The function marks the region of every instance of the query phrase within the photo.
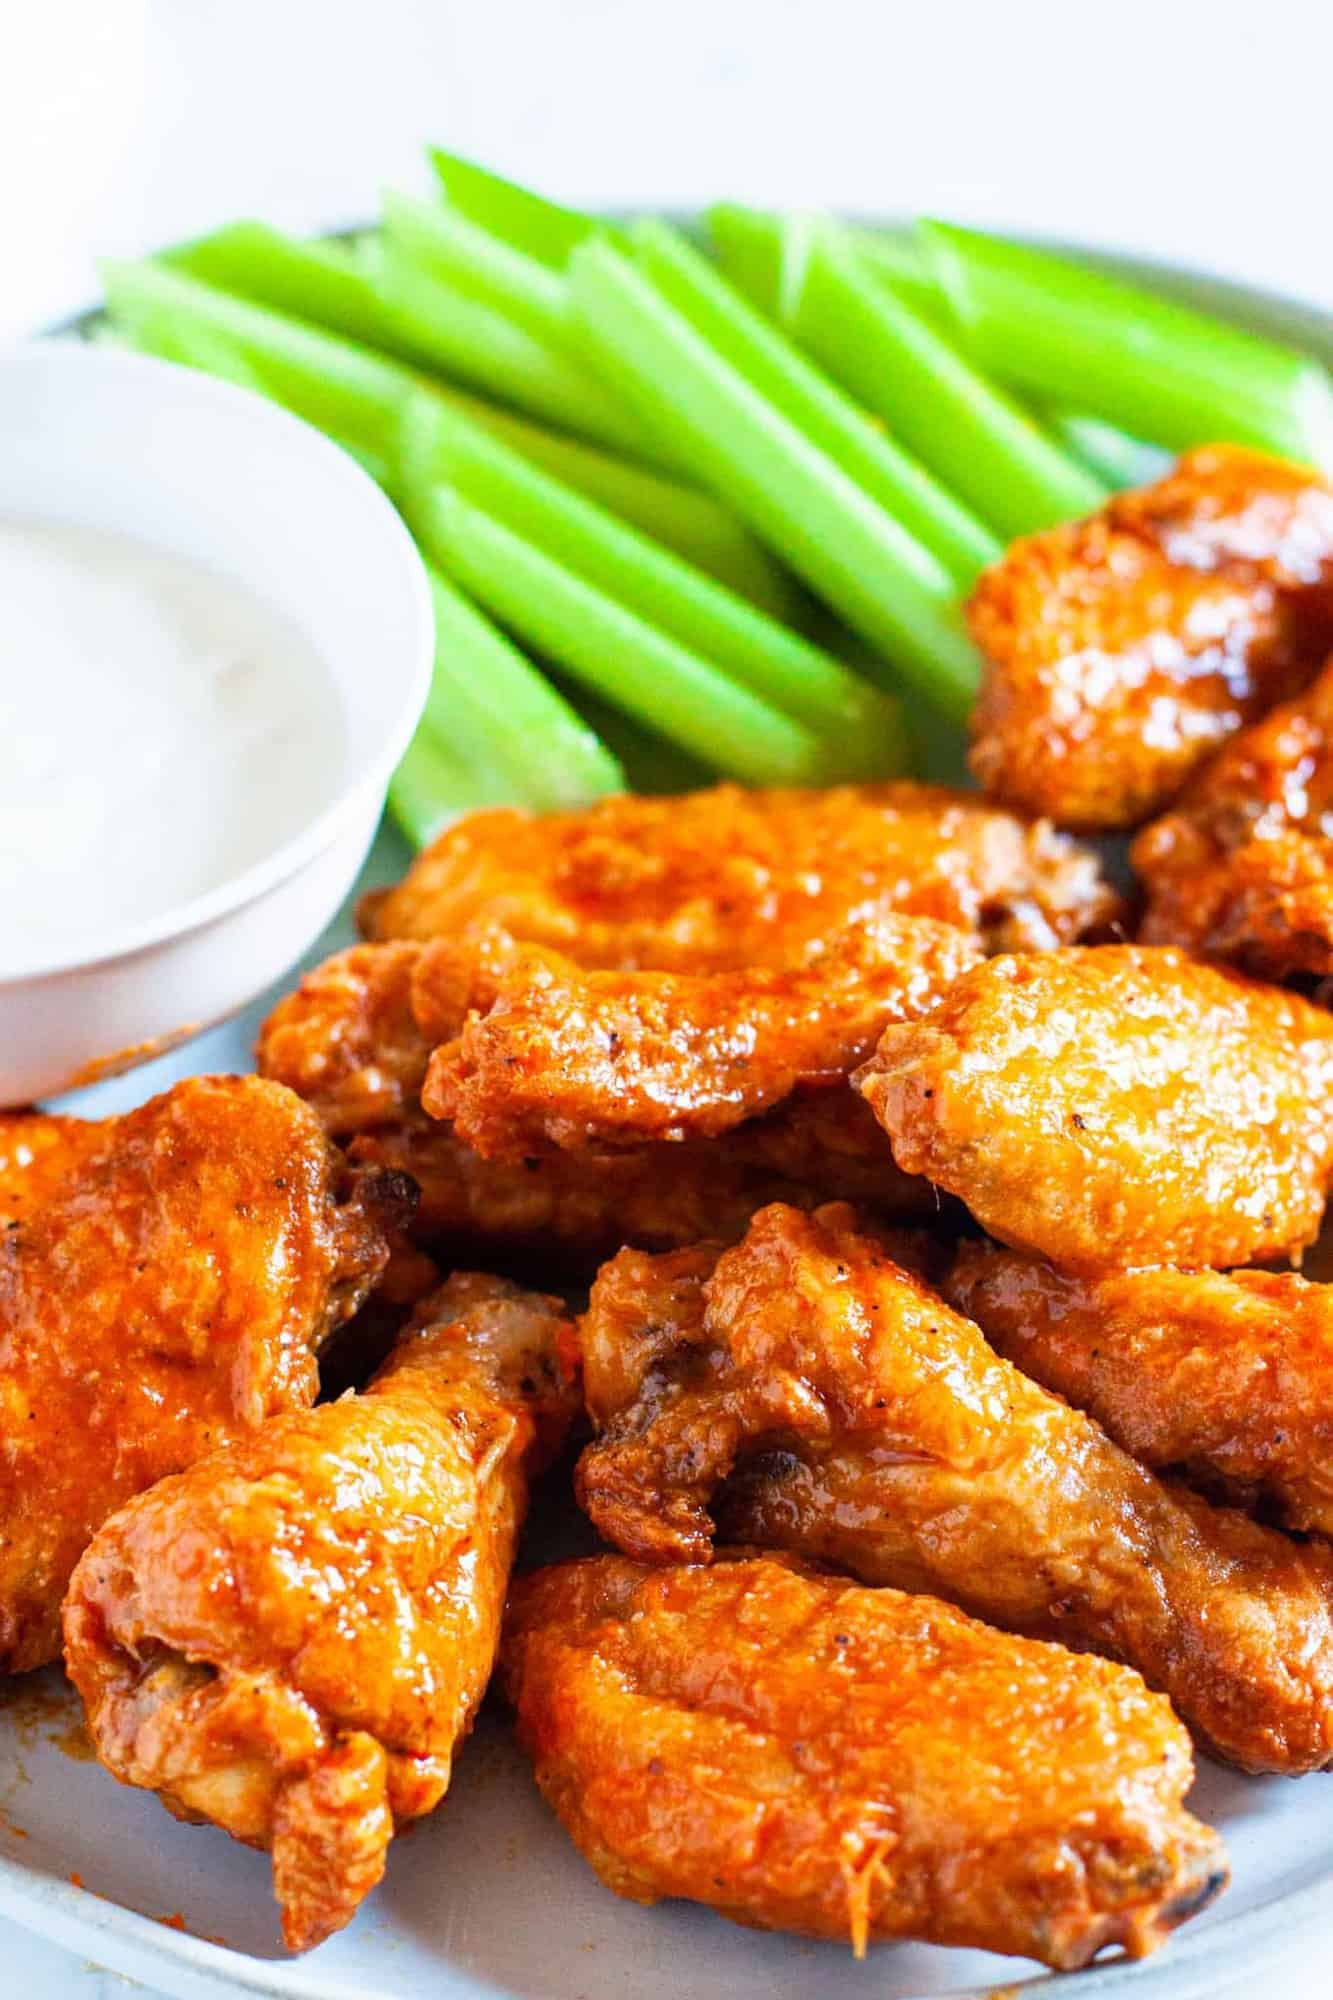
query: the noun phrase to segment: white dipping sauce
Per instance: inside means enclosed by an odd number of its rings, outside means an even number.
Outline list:
[[[344,727],[329,673],[305,635],[239,584],[127,537],[83,528],[0,517],[0,974],[102,948],[124,929],[166,914],[256,863],[301,829],[338,790],[345,752]]]

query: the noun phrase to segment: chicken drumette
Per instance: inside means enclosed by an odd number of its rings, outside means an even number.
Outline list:
[[[1081,1967],[1109,1943],[1138,1958],[1211,1899],[1227,1878],[1220,1841],[1181,1806],[1193,1772],[1188,1740],[1168,1705],[1127,1668],[999,1633],[930,1598],[862,1588],[769,1557],[655,1571],[606,1555],[525,1576],[514,1586],[502,1667],[541,1789],[598,1875],[615,1891],[642,1903],[673,1896],[708,1904],[740,1923],[853,1942],[911,1937],[1035,1957],[1057,1968]]]
[[[1069,942],[1113,920],[1119,908],[1092,855],[1041,823],[1034,825],[965,793],[907,783],[808,791],[746,791],[730,784],[674,799],[615,795],[583,811],[534,817],[510,809],[472,814],[445,831],[392,890],[377,892],[362,905],[365,929],[374,939],[452,937],[477,924],[498,925],[520,940],[553,947],[586,968],[704,973],[767,966],[791,970],[873,918],[897,912],[955,924],[988,949],[1021,949]]]
[[[1107,1653],[1135,1665],[1217,1754],[1248,1769],[1299,1772],[1333,1763],[1333,1550],[1300,1546],[1236,1513],[1166,1486],[1124,1453],[1088,1418],[1049,1394],[992,1351],[981,1332],[893,1259],[892,1244],[839,1204],[809,1215],[777,1206],[761,1212],[735,1248],[699,1247],[657,1258],[625,1251],[600,1274],[582,1330],[587,1405],[600,1434],[579,1461],[578,1494],[598,1529],[627,1554],[646,1561],[708,1561],[716,1523],[724,1540],[789,1549],[874,1583],[934,1592],[1003,1627]]]
[[[1167,478],[1142,491],[1117,495],[1097,517],[1019,540],[980,581],[969,606],[970,626],[987,663],[973,722],[972,765],[986,792],[1075,829],[1133,827],[1167,804],[1196,769],[1228,736],[1306,683],[1333,642],[1333,491],[1308,471],[1239,447],[1216,445],[1189,452]]]
[[[1333,1018],[1299,998],[1204,965],[1166,948],[1111,946],[993,959],[961,977],[928,1016],[889,1028],[856,1082],[890,1137],[896,1162],[961,1198],[993,1236],[1074,1270],[1168,1264],[1221,1266],[1298,1253],[1317,1234],[1333,1160]]]
[[[1209,1492],[1248,1506],[1263,1501],[1290,1527],[1333,1535],[1333,1289],[1286,1272],[1149,1269],[1082,1278],[992,1244],[966,1243],[959,1250],[943,1288],[953,1304],[981,1326],[993,1346],[1031,1377],[1091,1416],[1124,1448],[1145,1464],[1180,1471]]]
[[[275,1414],[314,1401],[319,1345],[368,1293],[388,1259],[383,1225],[411,1212],[410,1189],[399,1177],[348,1174],[308,1106],[287,1090],[256,1078],[202,1077],[187,1081],[125,1116],[98,1122],[28,1113],[0,1121],[0,1670],[26,1671],[58,1656],[60,1603],[73,1565],[105,1517],[130,1496]]]
[[[305,1950],[345,1924],[380,1878],[394,1828],[432,1810],[448,1788],[455,1749],[470,1725],[488,1680],[530,1475],[562,1439],[574,1405],[567,1368],[571,1332],[558,1301],[480,1275],[457,1275],[423,1303],[367,1392],[273,1421],[142,1495],[105,1523],[74,1572],[65,1613],[66,1655],[99,1757],[120,1780],[156,1791],[179,1818],[212,1821],[240,1840],[269,1850],[287,1945]]]

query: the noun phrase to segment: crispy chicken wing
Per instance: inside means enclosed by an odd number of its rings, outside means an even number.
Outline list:
[[[943,1288],[954,1305],[980,1325],[993,1346],[1032,1378],[1094,1417],[1115,1441],[1146,1465],[1178,1469],[1208,1492],[1250,1507],[1261,1500],[1278,1511],[1286,1526],[1333,1535],[1333,1290],[1289,1273],[1143,1270],[1082,1279],[990,1243],[962,1244]]]
[[[994,959],[964,975],[922,1021],[889,1027],[856,1082],[889,1135],[898,1164],[961,1197],[992,1235],[1078,1271],[1166,1263],[1223,1266],[1298,1253],[1317,1234],[1333,1157],[1333,1019],[1304,1000],[1192,961],[1172,949],[1109,946]]]
[[[587,1403],[602,1432],[579,1461],[578,1495],[601,1533],[637,1560],[708,1561],[716,1522],[723,1539],[789,1549],[875,1583],[934,1592],[1003,1627],[1105,1653],[1136,1666],[1216,1753],[1247,1769],[1296,1772],[1333,1764],[1333,1550],[1301,1546],[1235,1512],[1166,1486],[1119,1449],[1089,1418],[1048,1394],[989,1348],[982,1333],[891,1258],[891,1244],[840,1204],[807,1215],[776,1206],[757,1215],[741,1245],[653,1260],[625,1252],[599,1277],[582,1331]]]
[[[1333,666],[1332,661],[1306,691],[1236,737],[1199,776],[1173,810],[1140,832],[1130,856],[1148,894],[1141,935],[1145,942],[1182,945],[1277,980],[1305,977],[1321,980],[1333,973]]]
[[[402,884],[366,899],[362,914],[367,934],[377,939],[455,935],[479,923],[501,926],[519,939],[553,947],[588,968],[701,973],[799,965],[869,919],[892,913],[930,917],[964,928],[989,949],[1019,949],[1063,943],[1105,926],[1119,908],[1092,855],[1042,824],[1031,825],[966,793],[908,783],[811,791],[747,791],[730,784],[673,799],[616,795],[579,812],[532,817],[510,809],[473,813],[445,831],[415,862]]]
[[[480,1275],[456,1275],[422,1306],[367,1392],[273,1421],[142,1495],[106,1523],[77,1567],[64,1616],[67,1657],[99,1756],[119,1780],[157,1791],[178,1817],[212,1821],[245,1843],[269,1849],[287,1945],[305,1950],[345,1924],[380,1878],[393,1829],[433,1809],[448,1788],[455,1749],[470,1725],[492,1669],[507,1582],[532,1470],[561,1440],[574,1403],[560,1352],[572,1335],[559,1302]]]
[[[1142,1957],[1226,1883],[1221,1841],[1182,1808],[1193,1772],[1188,1739],[1165,1702],[1125,1668],[997,1632],[930,1598],[864,1588],[769,1558],[654,1571],[605,1555],[527,1575],[514,1586],[501,1666],[542,1791],[604,1883],[637,1902],[686,1897],[748,1925],[865,1943],[907,1937],[1035,1957],[1060,1969],[1082,1966],[1109,1943]]]
[[[456,1134],[486,1158],[521,1158],[556,1146],[573,1152],[718,1136],[783,1101],[799,1088],[842,1083],[871,1050],[886,1023],[919,1017],[980,954],[961,930],[928,920],[890,915],[873,919],[794,972],[766,968],[706,974],[585,971],[548,953],[517,949],[481,1008],[469,1012],[459,1035],[433,1054],[421,1100],[429,1115],[452,1120]]]
[[[16,1673],[58,1656],[60,1603],[73,1564],[107,1515],[131,1495],[280,1411],[314,1401],[319,1344],[368,1292],[388,1258],[382,1225],[410,1208],[405,1184],[362,1174],[354,1187],[309,1108],[285,1088],[253,1078],[205,1077],[188,1080],[126,1116],[96,1122],[27,1114],[0,1124],[0,1554],[0,1669]]]
[[[602,1257],[627,1242],[663,1248],[707,1235],[738,1236],[755,1209],[774,1199],[806,1204],[831,1197],[859,1200],[893,1214],[933,1214],[938,1199],[926,1183],[897,1169],[869,1110],[848,1088],[807,1091],[711,1142],[681,1142],[666,1159],[654,1144],[614,1155],[532,1152],[518,1161],[482,1159],[447,1124],[428,1119],[419,1104],[433,1042],[459,1034],[471,988],[461,979],[434,981],[436,964],[457,968],[458,946],[447,942],[362,945],[328,960],[279,1003],[261,1031],[259,1067],[306,1096],[357,1163],[408,1172],[422,1189],[412,1233],[425,1245],[466,1240],[581,1259]]]
[[[997,799],[1081,830],[1133,827],[1169,802],[1197,767],[1230,735],[1306,682],[1333,640],[1333,493],[1310,472],[1235,446],[1211,446],[1186,454],[1172,473],[1152,488],[1115,497],[1097,517],[1021,539],[981,578],[969,606],[970,624],[987,666],[973,720],[972,766],[984,789]]]

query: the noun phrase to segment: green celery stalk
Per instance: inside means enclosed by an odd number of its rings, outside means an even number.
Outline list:
[[[508,629],[636,719],[667,736],[715,768],[755,784],[816,782],[830,775],[830,751],[809,731],[573,574],[450,489],[437,486],[413,501],[410,524],[431,560]]]
[[[465,159],[438,149],[431,149],[429,157],[450,207],[491,234],[556,270],[562,270],[574,248],[589,237],[604,232],[604,226],[589,216],[546,199]]]
[[[930,261],[916,235],[906,230],[886,231],[853,226],[850,232],[859,261],[882,283],[886,285],[937,332],[958,345],[960,330],[954,321]]]
[[[436,629],[435,663],[421,726],[470,768],[499,775],[507,788],[506,795],[539,811],[578,806],[607,792],[624,790],[624,775],[617,761],[591,729],[518,649],[444,577],[431,573]]]
[[[606,392],[594,374],[570,353],[550,347],[501,313],[441,283],[388,244],[379,260],[378,290],[398,323],[423,344],[433,343],[437,364],[446,372],[545,421],[636,457],[670,459],[670,450],[656,448],[630,411]]]
[[[112,263],[101,266],[108,308],[133,334],[173,320],[200,336],[224,340],[264,380],[271,392],[318,426],[375,452],[392,434],[403,399],[419,387],[421,377],[399,363],[283,313],[222,291],[160,263]]]
[[[388,811],[407,839],[419,849],[428,845],[446,825],[465,812],[487,805],[525,803],[506,789],[505,779],[457,757],[425,730],[418,730],[390,780],[387,795]]]
[[[1006,540],[1092,512],[1105,497],[1105,488],[1034,423],[1025,411],[985,379],[902,300],[861,267],[854,252],[833,225],[824,226],[811,245],[788,323],[792,333],[843,386],[882,419],[936,476]]]
[[[576,250],[570,265],[571,298],[592,349],[649,420],[668,427],[700,477],[788,559],[792,566],[903,672],[928,699],[959,721],[967,717],[980,665],[964,628],[953,576],[829,456],[779,410],[660,293],[648,276],[609,245],[593,241]]]
[[[934,221],[919,224],[935,273],[977,365],[1043,399],[1088,412],[1133,435],[1176,450],[1221,439],[1246,444],[1328,469],[1333,468],[1333,394],[1326,371],[1310,357],[1057,255]]]
[[[632,232],[636,259],[662,301],[685,321],[728,367],[868,494],[904,531],[903,559],[910,563],[916,550],[920,577],[933,580],[942,564],[956,584],[969,585],[983,566],[999,557],[1000,545],[953,494],[864,414],[833,382],[795,349],[783,333],[760,315],[676,232],[661,223],[643,223]]]
[[[554,479],[462,417],[418,401],[404,410],[402,459],[409,514],[433,485],[444,483],[578,577],[819,734],[845,743],[847,767],[867,776],[902,770],[904,737],[897,703],[815,646],[755,611],[753,607]]]
[[[542,428],[462,392],[441,391],[442,399],[537,465],[695,565],[782,623],[798,626],[806,615],[808,601],[793,577],[730,511],[699,489],[569,437]]]
[[[728,279],[756,308],[775,319],[778,315],[782,290],[784,239],[779,216],[732,202],[714,203],[705,213],[709,240],[718,264]]]
[[[268,381],[253,363],[245,359],[227,338],[178,315],[148,312],[139,315],[134,342],[141,350],[212,375],[281,403],[298,415],[304,415],[295,400],[275,395]],[[325,427],[325,435],[356,459],[379,485],[388,487],[392,471],[386,455]]]
[[[509,444],[788,623],[804,615],[800,591],[767,550],[711,496],[433,381],[331,333],[212,287],[161,264],[105,266],[108,307],[138,345],[225,375],[243,366],[259,377],[267,393],[362,457],[381,479],[396,442],[399,407],[413,393],[432,395],[457,406]],[[206,345],[219,366],[200,358]],[[188,357],[179,352],[183,340],[193,349]]]
[[[409,259],[440,280],[501,313],[534,336],[558,349],[570,338],[563,276],[452,210],[389,189],[381,198],[385,239]]]
[[[1112,489],[1125,489],[1149,484],[1164,476],[1172,462],[1172,455],[1161,448],[1131,437],[1103,420],[1073,411],[1052,408],[1045,417],[1053,433],[1066,448],[1078,456]]]
[[[217,288],[262,303],[414,362],[429,365],[430,356],[409,346],[394,348],[394,328],[359,254],[335,240],[300,241],[261,221],[245,218],[162,253],[160,262]]]
[[[553,673],[555,684],[616,757],[625,773],[629,789],[647,795],[677,794],[712,786],[716,781],[716,771],[657,732],[648,729],[588,689]]]

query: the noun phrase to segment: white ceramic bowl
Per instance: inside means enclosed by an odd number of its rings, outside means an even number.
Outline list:
[[[188,369],[75,341],[43,341],[0,356],[0,512],[125,532],[234,578],[301,629],[321,656],[345,719],[343,752],[311,821],[265,859],[205,895],[150,920],[88,941],[84,951],[57,962],[34,962],[0,979],[0,1104],[21,1104],[145,1059],[235,1011],[285,971],[323,929],[354,881],[378,821],[389,776],[411,737],[424,702],[431,665],[433,622],[423,563],[391,504],[353,460],[310,427],[255,395]]]

